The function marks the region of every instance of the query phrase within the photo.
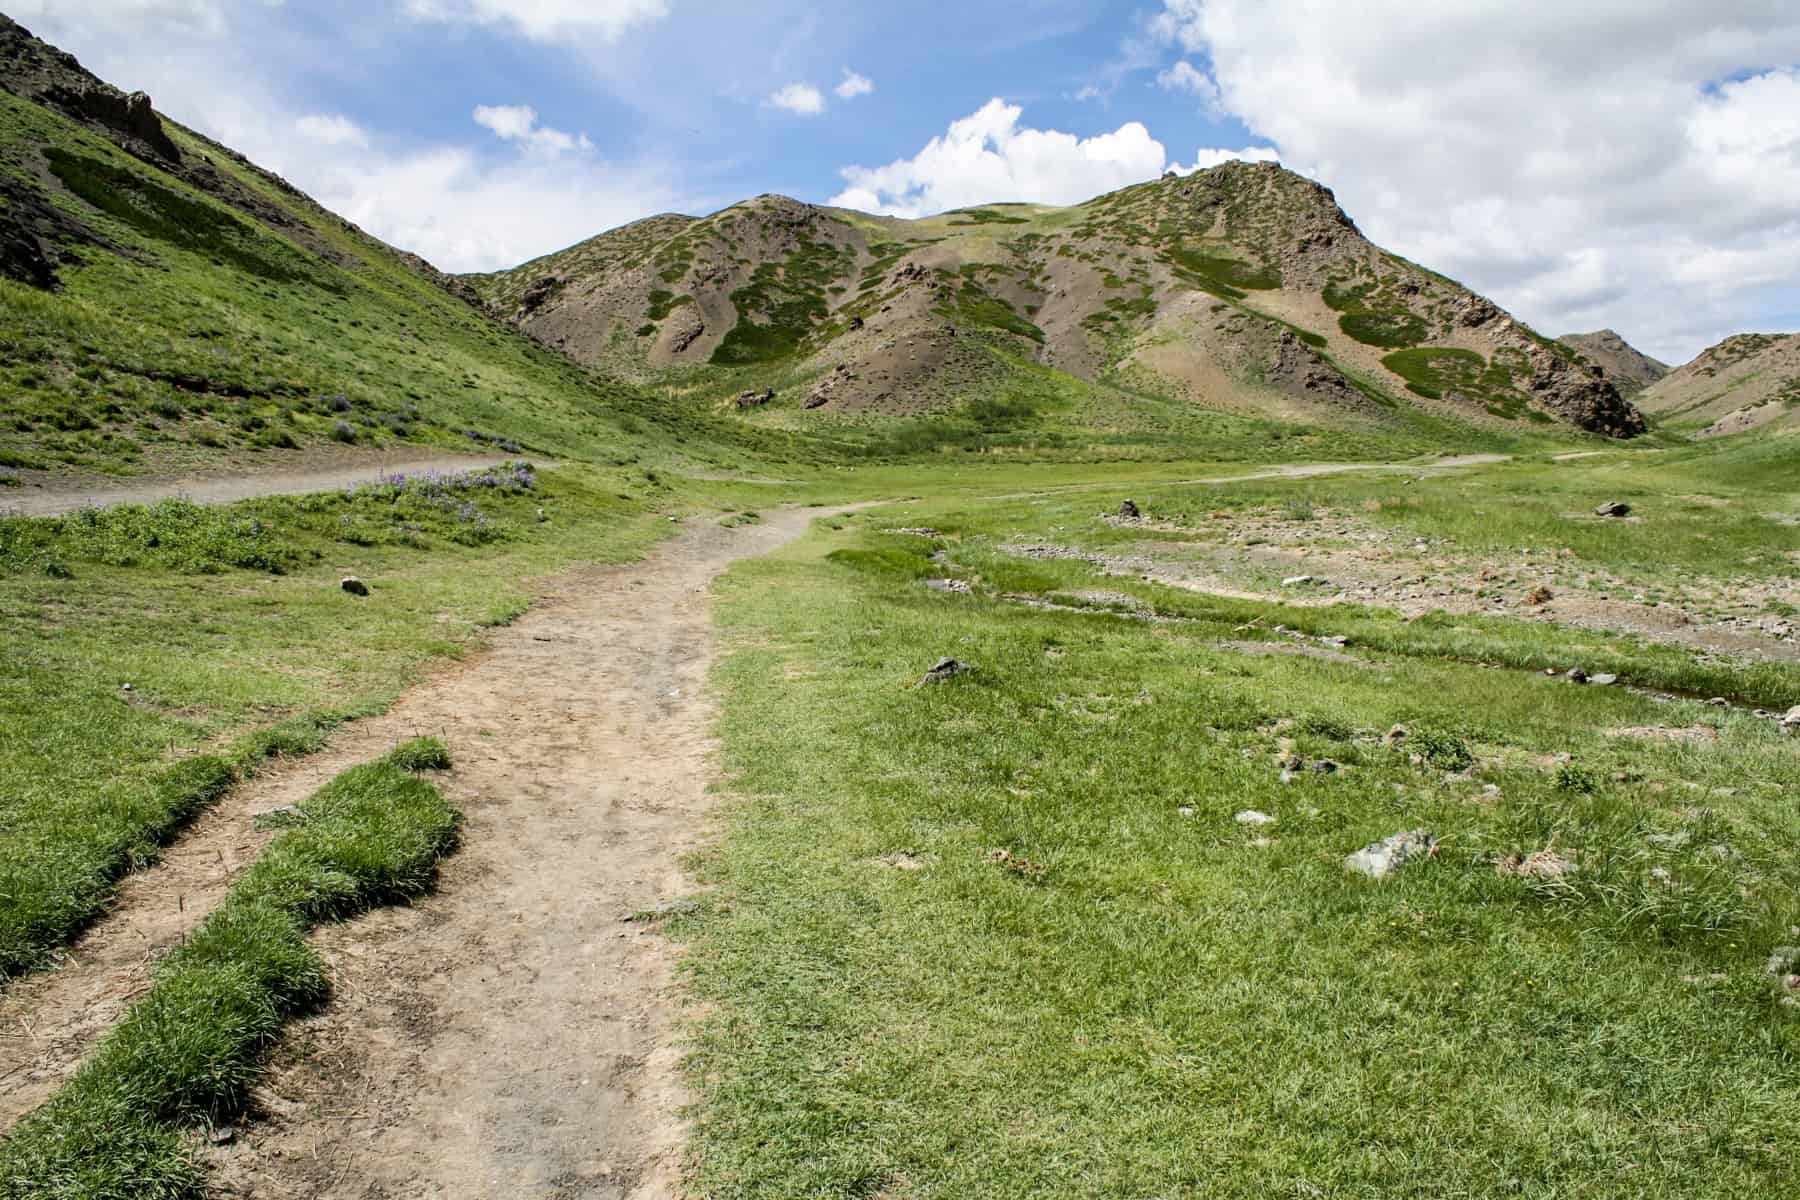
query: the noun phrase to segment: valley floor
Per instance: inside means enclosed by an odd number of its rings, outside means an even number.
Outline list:
[[[583,518],[594,480],[552,472],[507,503],[519,542],[495,556],[374,545],[359,567],[393,607],[342,645],[384,647],[381,672],[361,674],[300,632],[339,617],[313,590],[354,563],[299,568],[274,607],[176,591],[148,567],[112,574],[80,566],[82,604],[108,613],[145,578],[160,595],[192,594],[220,641],[195,651],[215,675],[256,647],[316,681],[300,711],[386,696],[249,777],[176,837],[161,865],[127,875],[108,907],[50,968],[0,992],[0,1122],[11,1124],[71,1076],[270,840],[258,816],[421,734],[443,738],[463,844],[429,897],[317,931],[332,998],[299,1015],[242,1099],[182,1128],[218,1194],[273,1196],[1761,1195],[1780,1188],[1794,1150],[1792,1097],[1800,1083],[1800,744],[1778,718],[1800,700],[1791,598],[1797,497],[1754,465],[1707,485],[1692,469],[1628,456],[1278,469],[1155,467],[849,472],[804,483],[691,479],[651,511]],[[530,606],[508,599],[466,651],[404,636],[542,573]],[[76,635],[46,618],[60,584],[9,579],[5,631]],[[1412,832],[1432,852],[1381,881],[1345,870],[1360,847]],[[268,695],[206,719],[214,745],[277,714]],[[182,678],[131,673],[169,722]],[[239,639],[290,607],[290,643]],[[0,1196],[36,1194],[0,1145]],[[602,548],[641,563],[570,568]],[[1595,517],[1599,500],[1622,498],[1631,519]]]

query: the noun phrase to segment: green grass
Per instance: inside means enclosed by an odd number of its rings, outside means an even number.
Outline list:
[[[262,222],[145,164],[56,115],[10,95],[0,95],[0,172],[43,196],[94,239],[60,268],[61,290],[48,292],[0,279],[0,384],[9,398],[0,426],[0,462],[16,468],[118,473],[199,468],[275,469],[290,450],[347,442],[360,447],[426,446],[478,453],[502,442],[538,454],[614,463],[645,452],[665,460],[741,445],[745,429],[594,375],[491,320],[410,268],[392,252],[185,131],[168,127],[187,155],[212,159],[220,194],[244,197],[277,223]]]
[[[1027,610],[985,591],[1062,585],[1051,563],[1022,563],[1010,577],[984,548],[1019,522],[979,506],[918,503],[856,518],[779,557],[739,565],[720,588],[731,655],[718,674],[734,801],[726,838],[703,862],[711,897],[674,929],[692,943],[685,969],[707,1008],[695,1041],[698,1190],[730,1196],[1591,1195],[1738,1197],[1778,1191],[1791,1172],[1792,1093],[1800,1081],[1800,1014],[1781,1004],[1763,962],[1800,919],[1800,825],[1789,802],[1800,766],[1771,724],[1735,714],[1418,656],[1366,651],[1371,666],[1235,652],[1218,626]],[[1442,838],[1441,853],[1383,884],[1345,873],[1343,856],[1394,831],[1419,827]],[[1607,728],[1695,721],[1716,725],[1721,741],[1703,750],[1606,736]],[[911,581],[936,547],[980,586],[974,596],[940,596]],[[1560,880],[1506,877],[1495,862],[1552,846],[1581,868]],[[1344,765],[1283,784],[1273,760],[1283,735],[1300,755]],[[974,664],[974,673],[935,687],[910,686],[943,654]],[[1276,816],[1262,848],[1233,819],[1244,808]],[[937,541],[864,531],[900,523],[945,529]],[[1380,743],[1395,722],[1421,731],[1416,751]],[[1574,756],[1564,771],[1538,765],[1554,750]]]
[[[157,965],[151,988],[55,1098],[17,1125],[0,1148],[0,1195],[12,1200],[126,1200],[201,1196],[204,1180],[181,1131],[230,1120],[244,1105],[265,1051],[291,1016],[322,1003],[330,990],[323,963],[304,937],[319,922],[345,919],[376,905],[405,902],[431,890],[438,860],[454,846],[462,816],[433,786],[411,772],[448,766],[444,745],[426,738],[400,747],[386,759],[348,770],[300,805],[300,818],[277,837],[194,935]]]
[[[1168,251],[1168,256],[1186,281],[1210,293],[1233,299],[1243,299],[1247,290],[1269,290],[1281,287],[1282,282],[1279,270],[1270,266],[1251,264],[1235,258],[1210,254],[1177,245]]]

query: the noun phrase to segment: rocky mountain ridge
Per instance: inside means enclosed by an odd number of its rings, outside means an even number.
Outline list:
[[[777,382],[783,404],[817,415],[915,413],[948,406],[1019,361],[1213,408],[1329,424],[1377,421],[1401,401],[1435,415],[1489,425],[1564,423],[1615,438],[1641,434],[1645,423],[1600,363],[1540,336],[1485,299],[1366,240],[1326,187],[1272,164],[1235,163],[1132,187],[1071,208],[998,203],[911,222],[822,207],[778,196],[759,197],[703,218],[665,215],[638,222],[512,270],[468,278],[496,314],[579,360],[649,381],[705,366],[744,369],[718,382],[721,395],[747,379]]]
[[[1609,328],[1591,333],[1564,335],[1557,341],[1576,350],[1590,362],[1601,366],[1624,396],[1633,396],[1668,374],[1672,368],[1631,346],[1621,335]]]

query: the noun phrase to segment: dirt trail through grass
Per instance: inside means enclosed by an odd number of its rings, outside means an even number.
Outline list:
[[[63,515],[89,506],[106,507],[123,504],[151,504],[178,496],[203,504],[222,504],[257,498],[326,491],[368,483],[383,475],[416,475],[433,471],[443,473],[481,470],[510,459],[445,454],[392,460],[364,455],[350,460],[334,459],[278,471],[245,471],[230,475],[188,475],[99,482],[92,479],[21,473],[32,481],[29,487],[0,490],[0,512],[35,517]]]
[[[213,1155],[219,1184],[263,1197],[564,1195],[652,1197],[670,1194],[682,1132],[670,979],[675,953],[653,924],[624,918],[679,898],[687,888],[679,860],[699,836],[712,743],[705,684],[711,658],[709,581],[734,559],[765,553],[798,535],[818,510],[779,513],[751,528],[694,527],[639,565],[581,571],[553,581],[552,594],[477,656],[408,693],[387,715],[345,728],[329,750],[241,787],[172,849],[164,865],[126,882],[117,909],[73,948],[68,966],[13,988],[0,1011],[0,1127],[47,1096],[146,984],[149,962],[198,923],[266,840],[253,815],[294,802],[339,771],[421,733],[444,737],[457,765],[444,790],[468,813],[464,849],[446,864],[439,892],[421,905],[322,930],[314,939],[330,964],[336,995],[326,1011],[296,1027],[258,1098],[265,1117]]]
[[[1272,479],[1300,479],[1354,472],[1393,470],[1425,470],[1496,464],[1508,461],[1511,456],[1502,454],[1470,454],[1436,459],[1428,463],[1327,463],[1278,465],[1239,475],[1169,480],[1146,485],[1167,487],[1172,486],[1220,485]],[[1068,485],[995,496],[988,499],[1000,501],[1023,499],[1071,492],[1116,489],[1123,486],[1111,481]]]

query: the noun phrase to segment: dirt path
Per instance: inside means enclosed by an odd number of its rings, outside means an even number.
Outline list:
[[[1298,479],[1354,472],[1383,471],[1418,471],[1495,464],[1510,461],[1511,456],[1500,454],[1472,454],[1441,458],[1428,463],[1350,463],[1286,464],[1240,475],[1166,480],[1144,480],[1141,485],[1143,489],[1183,486],[1220,485],[1272,479]],[[1101,483],[1065,485],[1045,489],[986,497],[991,500],[1017,500],[1072,492],[1102,490],[1131,490],[1131,483]]]
[[[711,659],[709,582],[732,561],[776,549],[829,509],[773,514],[766,524],[733,530],[697,525],[642,564],[578,572],[555,580],[541,606],[494,636],[488,650],[411,691],[386,715],[345,728],[328,751],[253,780],[183,838],[162,866],[128,881],[116,911],[73,948],[69,966],[14,988],[0,1012],[1,1125],[46,1096],[145,984],[147,963],[194,925],[263,842],[252,815],[297,800],[335,773],[420,733],[445,737],[456,764],[442,784],[468,815],[464,848],[446,863],[438,892],[412,909],[388,909],[314,935],[335,983],[326,1011],[296,1024],[257,1097],[261,1114],[229,1146],[208,1150],[221,1193],[282,1200],[303,1197],[673,1197],[683,1130],[670,982],[675,952],[653,926],[622,920],[687,892],[679,858],[696,845],[706,811],[713,711],[703,691]]]
[[[202,504],[220,504],[267,496],[292,495],[334,490],[374,481],[382,475],[479,470],[503,462],[505,458],[441,455],[433,457],[384,458],[363,456],[349,462],[339,460],[285,470],[144,478],[99,482],[94,480],[20,473],[33,482],[27,487],[0,491],[0,513],[16,513],[27,516],[56,516],[91,506],[106,507],[122,504],[152,504],[167,498],[184,497]]]

